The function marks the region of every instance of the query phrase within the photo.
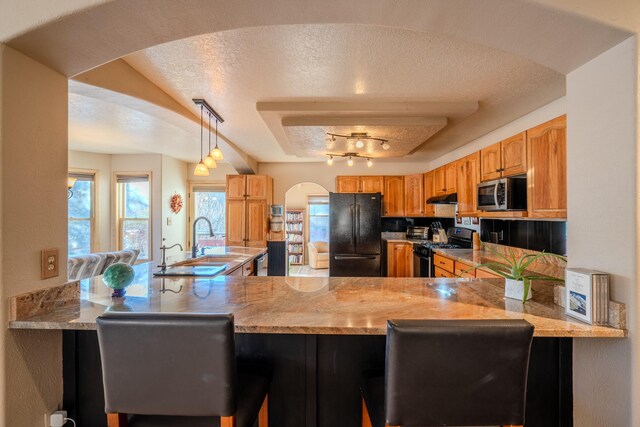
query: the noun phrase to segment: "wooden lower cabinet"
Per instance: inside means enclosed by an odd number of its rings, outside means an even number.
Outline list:
[[[489,279],[498,278],[503,278],[503,277],[499,275],[483,269],[477,269],[475,275],[476,278],[485,278]]]
[[[441,267],[436,266],[434,270],[434,277],[439,278],[454,278],[455,276],[454,274],[441,268]]]
[[[454,260],[451,259],[435,253],[434,258],[434,266],[453,274],[454,270]]]
[[[392,242],[387,242],[387,277],[413,277],[413,243],[398,242],[396,243]]]
[[[266,175],[227,175],[226,180],[226,246],[235,246],[266,247],[269,232],[268,225],[268,206],[272,203],[273,185],[273,179]]]
[[[456,277],[469,278],[476,278],[475,270],[473,265],[466,264],[459,261],[455,261],[455,270],[454,272]]]

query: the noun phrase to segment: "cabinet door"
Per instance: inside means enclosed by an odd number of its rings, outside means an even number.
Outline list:
[[[527,169],[526,131],[521,133],[513,136],[501,142],[501,157],[502,161],[501,170],[502,177],[525,174]]]
[[[548,218],[567,218],[566,161],[566,116],[562,116],[535,127],[527,131],[527,144],[529,165],[527,178],[528,182],[528,205],[529,217]]]
[[[359,176],[336,176],[336,193],[354,193],[359,192],[359,188],[360,178]]]
[[[442,195],[446,194],[445,171],[445,166],[442,166],[434,170],[434,179],[435,191],[435,195]]]
[[[245,203],[244,199],[227,199],[226,204],[226,246],[244,246],[246,237],[245,232]]]
[[[384,216],[404,216],[404,177],[400,176],[384,176],[384,189],[383,206]]]
[[[245,197],[246,183],[246,175],[226,175],[226,195],[227,199],[239,199]]]
[[[435,196],[435,171],[431,171],[424,174],[424,196],[425,202],[431,197]],[[424,206],[425,212],[425,216],[435,216],[435,205],[431,204],[426,204],[426,202]]]
[[[379,192],[384,194],[384,176],[360,176],[360,191],[364,193],[374,193]]]
[[[423,174],[412,174],[404,177],[405,201],[405,216],[417,217],[424,216],[424,208],[425,204],[424,191],[424,178]]]
[[[480,153],[476,152],[457,161],[457,184],[458,206],[458,212],[460,216],[475,216],[477,213],[477,184],[479,181],[479,163]]]
[[[265,175],[246,175],[246,195],[248,198],[259,199],[266,199],[268,190],[268,177]]]
[[[387,265],[388,277],[413,277],[413,245],[408,243],[388,243],[387,258]]]
[[[265,200],[256,200],[248,199],[246,203],[246,246],[253,247],[266,247],[267,225],[267,206]]]
[[[501,143],[499,142],[480,151],[481,171],[481,181],[486,181],[501,178]]]
[[[455,193],[457,189],[456,180],[457,182],[456,167],[457,162],[452,162],[444,166],[445,174],[445,194]]]

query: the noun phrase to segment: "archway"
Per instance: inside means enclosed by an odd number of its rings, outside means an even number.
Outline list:
[[[329,276],[328,263],[329,219],[328,190],[323,186],[313,182],[301,182],[290,187],[285,193],[285,232],[289,253],[289,267],[288,271],[290,276],[317,277],[325,277]]]

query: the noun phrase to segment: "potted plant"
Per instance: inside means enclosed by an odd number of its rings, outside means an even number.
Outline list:
[[[531,274],[526,273],[525,270],[535,261],[544,257],[554,257],[562,260],[566,262],[566,257],[555,254],[543,252],[535,254],[526,254],[517,259],[512,249],[510,252],[510,257],[503,254],[492,248],[488,250],[496,256],[504,260],[505,264],[498,262],[489,262],[478,265],[460,274],[462,275],[470,270],[484,267],[505,278],[505,298],[522,299],[523,305],[528,300],[532,298],[531,280],[539,280],[559,282],[563,282],[565,280],[548,276]]]

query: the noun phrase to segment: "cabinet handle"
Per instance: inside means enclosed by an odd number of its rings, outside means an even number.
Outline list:
[[[499,169],[494,170],[497,172],[498,172],[502,171]]]

